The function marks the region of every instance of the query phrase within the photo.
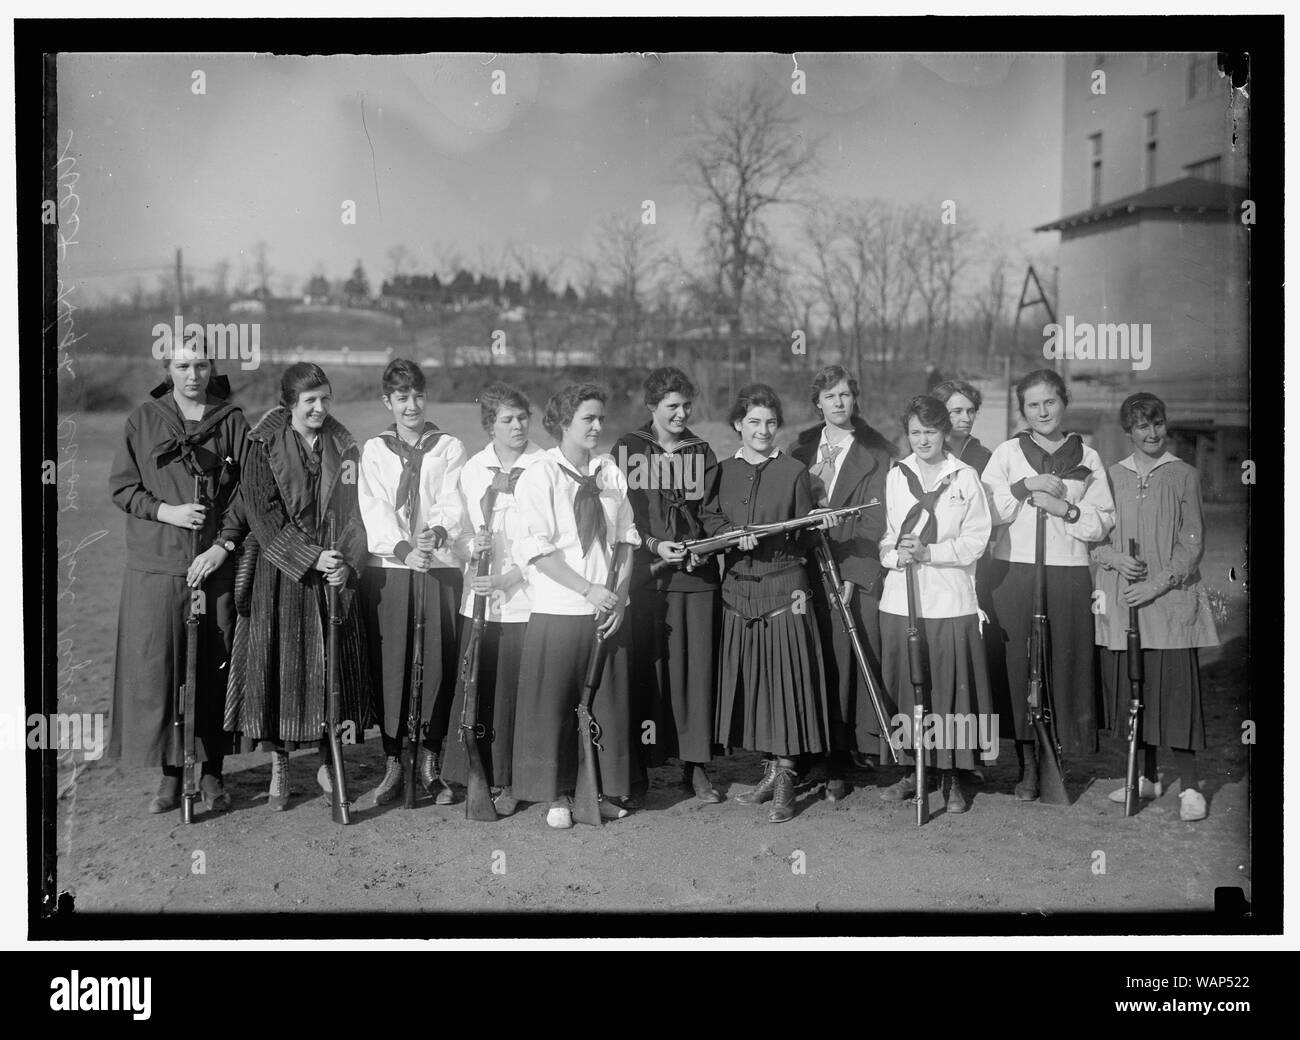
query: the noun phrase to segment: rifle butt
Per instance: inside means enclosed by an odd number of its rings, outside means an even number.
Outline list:
[[[465,734],[467,765],[466,800],[466,819],[479,822],[496,822],[498,816],[494,805],[475,737],[471,734]]]
[[[1062,763],[1056,742],[1046,720],[1041,716],[1034,716],[1034,726],[1039,767],[1039,801],[1053,805],[1067,805],[1071,804],[1064,780]]]
[[[601,826],[599,807],[600,798],[595,738],[592,732],[593,720],[585,704],[581,704],[577,710],[579,733],[579,766],[574,801],[573,817],[576,822],[594,826]]]
[[[915,766],[916,795],[915,800],[916,824],[919,828],[929,821],[929,797],[927,769],[922,738],[924,719],[923,689],[919,685],[914,687],[915,703],[913,709],[912,741]]]

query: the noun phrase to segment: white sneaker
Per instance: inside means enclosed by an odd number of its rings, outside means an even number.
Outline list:
[[[330,766],[323,764],[318,767],[317,779],[318,783],[325,795],[332,795],[332,787]]]
[[[1207,815],[1207,803],[1201,792],[1192,787],[1183,791],[1180,795],[1180,808],[1179,815],[1181,820],[1191,822],[1204,819]]]
[[[545,819],[548,826],[558,829],[568,829],[574,826],[571,808],[560,806],[553,806],[549,810]]]
[[[1159,782],[1153,782],[1145,776],[1139,776],[1138,794],[1141,799],[1152,800],[1160,797],[1163,792],[1163,785]],[[1112,802],[1124,804],[1126,793],[1126,788],[1122,786],[1111,792],[1108,797]]]
[[[629,815],[628,810],[607,799],[603,798],[598,802],[600,816],[604,819],[608,819],[612,820],[621,819]]]

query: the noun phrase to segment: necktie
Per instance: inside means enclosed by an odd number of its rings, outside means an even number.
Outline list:
[[[814,464],[809,474],[820,483],[821,492],[819,506],[828,504],[830,490],[834,480],[835,467],[834,460],[842,449],[841,445],[820,444],[821,459]]]
[[[587,555],[593,543],[598,537],[603,544],[607,535],[606,519],[600,501],[600,497],[599,466],[594,474],[584,477],[562,465],[561,470],[571,478],[578,486],[574,502],[574,510],[583,556]]]
[[[417,445],[409,445],[397,435],[395,425],[382,434],[383,441],[402,462],[402,470],[397,489],[395,503],[400,507],[404,502],[407,506],[408,522],[413,533],[419,506],[419,479],[422,468],[423,457],[436,445],[443,433],[431,424],[427,424]]]
[[[908,466],[896,463],[897,468],[901,470],[906,480],[909,490],[916,501],[906,515],[900,529],[900,534],[915,534],[915,526],[923,512],[929,512],[929,517],[919,533],[919,541],[923,544],[933,544],[937,538],[937,519],[935,515],[935,507],[940,496],[956,475],[956,471],[944,477],[932,491],[924,492],[919,478]]]
[[[1024,457],[1037,474],[1050,474],[1062,479],[1086,480],[1091,471],[1082,463],[1083,453],[1083,442],[1077,434],[1068,434],[1063,444],[1050,454],[1037,443],[1026,430],[1017,435]]]
[[[492,479],[481,500],[481,510],[484,524],[490,526],[496,497],[501,494],[513,495],[519,478],[523,471],[523,467],[514,467],[507,473],[503,473],[499,467],[489,467],[493,475]]]

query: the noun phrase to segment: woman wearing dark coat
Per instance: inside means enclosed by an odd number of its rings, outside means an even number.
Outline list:
[[[834,364],[819,371],[811,386],[811,400],[824,422],[802,432],[790,455],[809,468],[817,505],[839,508],[877,501],[879,506],[849,519],[827,534],[844,584],[843,591],[879,683],[881,647],[879,605],[883,576],[879,558],[879,541],[885,530],[885,486],[893,445],[858,414],[859,386],[844,368]],[[826,799],[835,801],[846,795],[844,772],[854,751],[876,755],[882,738],[862,675],[839,611],[828,599],[816,563],[810,563],[812,598],[821,637],[827,684],[831,751],[827,758]]]
[[[240,627],[247,627],[246,655],[233,665],[227,708],[227,728],[239,729],[247,741],[269,745],[272,755],[272,778],[267,807],[283,811],[290,795],[287,770],[288,751],[313,742],[319,744],[321,764],[316,777],[323,791],[330,794],[332,780],[324,731],[326,720],[326,674],[327,582],[340,591],[341,684],[343,724],[352,723],[350,736],[359,743],[365,728],[373,724],[372,683],[366,660],[363,628],[355,597],[357,577],[367,558],[367,544],[357,499],[358,448],[350,433],[328,413],[331,396],[326,374],[313,363],[297,363],[286,370],[281,383],[281,405],[267,413],[253,430],[241,490],[244,512],[258,552],[247,619],[240,617]],[[335,519],[337,542],[329,545],[328,519]]]
[[[198,680],[195,705],[195,757],[201,764],[200,792],[208,809],[224,811],[231,805],[222,783],[223,756],[232,749],[232,739],[221,727],[233,628],[233,554],[245,531],[236,503],[241,461],[246,453],[248,428],[242,412],[226,399],[230,389],[224,377],[214,375],[214,364],[200,355],[169,358],[164,382],[128,417],[110,477],[111,500],[126,513],[126,566],[120,603],[108,755],[130,765],[162,767],[163,777],[149,811],[160,814],[178,806],[183,762],[173,760],[171,738],[173,697],[185,679],[186,625],[193,590],[201,587],[203,597],[198,629]],[[194,501],[195,475],[200,479],[200,501]],[[194,533],[198,533],[198,556],[193,552]]]
[[[704,769],[712,757],[716,683],[716,644],[721,608],[716,562],[711,559],[698,569],[687,570],[683,542],[704,535],[698,514],[718,474],[718,462],[710,446],[686,426],[697,390],[684,372],[673,367],[654,370],[645,382],[645,404],[651,413],[650,422],[618,439],[612,454],[628,479],[628,496],[642,545],[634,551],[630,596],[630,659],[634,719],[644,734],[646,721],[653,723],[653,740],[642,744],[645,767],[660,766],[676,757],[682,764],[681,786],[707,804],[723,801]]]

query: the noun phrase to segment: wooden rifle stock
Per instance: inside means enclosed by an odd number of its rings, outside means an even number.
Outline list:
[[[1144,667],[1139,626],[1139,607],[1130,607],[1127,637],[1127,669],[1130,682],[1130,697],[1128,706],[1127,731],[1128,742],[1125,793],[1125,816],[1132,816],[1137,812],[1139,803],[1139,785],[1138,748],[1143,695]],[[1129,539],[1129,557],[1137,558],[1138,548],[1136,539]]]
[[[423,695],[424,649],[426,626],[426,574],[416,570],[412,575],[412,602],[413,624],[407,727],[409,750],[403,796],[403,809],[412,809],[416,808],[418,776],[418,765],[423,729]]]
[[[910,678],[912,684],[914,701],[912,727],[912,745],[915,763],[916,794],[915,798],[916,826],[922,826],[929,820],[929,796],[927,771],[922,738],[924,726],[925,706],[925,661],[920,633],[915,582],[914,563],[909,563],[905,569],[908,610],[907,646]]]
[[[576,822],[597,826],[601,825],[599,806],[601,798],[598,771],[597,751],[604,750],[599,743],[602,731],[591,712],[591,705],[602,678],[606,654],[605,636],[598,631],[590,656],[580,701],[577,709],[579,746],[579,766],[574,801],[573,817]],[[605,586],[608,591],[617,590],[623,564],[631,547],[621,542],[614,551]],[[596,624],[601,623],[605,618],[597,613]]]
[[[342,825],[350,824],[350,805],[347,792],[345,770],[340,736],[342,706],[341,675],[341,627],[343,623],[340,607],[339,589],[326,581],[329,626],[327,636],[327,682],[326,733],[332,773],[331,794],[331,810],[333,822]],[[332,511],[327,515],[328,539],[331,551],[337,548],[335,516]]]
[[[199,587],[190,591],[190,608],[186,620],[186,661],[185,680],[179,691],[173,723],[173,760],[182,763],[182,792],[181,807],[183,824],[193,823],[195,802],[197,798],[195,721],[197,686],[197,662],[200,616],[203,611],[203,591]],[[191,528],[191,560],[198,558],[201,526]],[[202,476],[197,473],[194,477],[194,503],[202,504]]]
[[[1034,732],[1039,770],[1039,800],[1048,804],[1070,805],[1064,781],[1060,747],[1056,734],[1050,686],[1050,665],[1048,661],[1048,620],[1046,614],[1046,579],[1045,550],[1047,513],[1038,507],[1035,519],[1035,548],[1033,610],[1029,641],[1029,669],[1027,699],[1030,723]]]
[[[467,770],[466,819],[484,822],[498,819],[492,800],[483,764],[479,740],[489,736],[487,727],[478,720],[478,694],[477,690],[481,656],[481,646],[486,622],[487,596],[475,594],[470,636],[462,663],[463,707],[459,728],[459,739],[464,746]],[[482,578],[490,575],[492,558],[490,550],[480,555],[475,577]],[[481,530],[486,534],[490,529],[485,522]],[[490,510],[484,518],[490,518]]]

